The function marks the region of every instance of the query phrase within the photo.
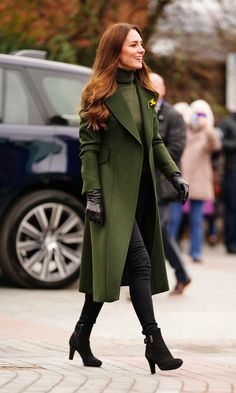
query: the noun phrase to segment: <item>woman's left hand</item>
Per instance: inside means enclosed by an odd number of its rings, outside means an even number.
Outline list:
[[[171,178],[171,182],[173,186],[174,186],[178,193],[179,199],[179,200],[183,205],[187,201],[189,194],[189,185],[179,172],[175,172],[172,176]]]

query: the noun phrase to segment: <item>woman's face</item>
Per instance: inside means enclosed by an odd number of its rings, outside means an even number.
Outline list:
[[[132,29],[133,30],[130,30],[124,42],[120,53],[118,66],[122,68],[133,70],[141,69],[143,64],[143,58],[145,51],[142,45],[142,40],[140,35],[137,31]]]

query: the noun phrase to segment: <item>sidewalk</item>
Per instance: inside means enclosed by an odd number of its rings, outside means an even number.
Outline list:
[[[94,353],[104,361],[100,369],[83,367],[78,354],[73,361],[68,361],[68,340],[80,311],[84,296],[77,292],[77,284],[66,289],[54,291],[24,290],[0,286],[0,393],[78,393],[197,393],[232,393],[236,391],[236,257],[225,254],[223,247],[220,245],[212,249],[205,247],[205,264],[194,264],[185,256],[188,269],[194,282],[181,297],[172,297],[167,293],[153,297],[156,315],[164,336],[174,355],[183,358],[184,364],[180,369],[163,373],[157,368],[155,375],[151,375],[144,354],[143,338],[139,324],[130,302],[127,298],[127,289],[122,289],[120,302],[105,304],[94,330],[92,345]],[[173,273],[168,266],[168,272],[171,288],[174,284]]]

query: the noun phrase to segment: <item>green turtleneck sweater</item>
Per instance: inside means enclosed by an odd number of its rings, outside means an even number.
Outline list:
[[[144,146],[143,130],[142,117],[139,99],[137,91],[135,82],[134,81],[134,72],[135,71],[118,68],[117,79],[117,83],[118,87],[122,94],[128,106],[134,121],[136,125],[139,132],[140,138]]]

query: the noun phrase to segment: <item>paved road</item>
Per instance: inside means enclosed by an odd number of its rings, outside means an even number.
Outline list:
[[[157,317],[165,338],[174,355],[182,357],[185,364],[177,371],[165,372],[158,371],[156,375],[151,375],[144,357],[144,346],[138,322],[128,299],[126,289],[122,290],[120,302],[105,305],[94,330],[92,344],[95,354],[103,360],[103,367],[96,369],[83,367],[80,359],[77,355],[72,362],[68,360],[68,339],[83,303],[83,295],[78,293],[76,284],[67,289],[54,291],[26,290],[8,287],[2,283],[0,290],[0,393],[7,393],[121,393],[155,393],[236,393],[236,287],[235,283],[236,271],[236,257],[226,255],[221,245],[213,249],[205,248],[205,263],[201,265],[191,263],[185,255],[187,265],[194,280],[183,296],[173,298],[166,293],[153,298]],[[173,273],[168,267],[170,285],[174,284]]]

